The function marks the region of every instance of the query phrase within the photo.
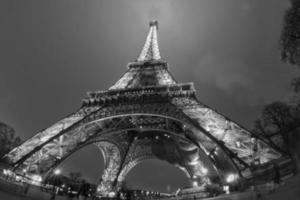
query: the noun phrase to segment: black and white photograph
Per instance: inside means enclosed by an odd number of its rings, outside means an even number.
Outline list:
[[[300,200],[300,0],[22,0],[0,0],[0,200]]]

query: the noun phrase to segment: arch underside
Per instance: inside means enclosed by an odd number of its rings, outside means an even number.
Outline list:
[[[191,176],[217,176],[224,181],[224,176],[229,173],[240,173],[248,169],[255,159],[259,158],[261,164],[278,158],[282,156],[263,141],[257,139],[253,140],[254,136],[244,129],[211,109],[190,98],[174,98],[171,103],[152,103],[99,107],[87,107],[46,129],[10,152],[7,157],[16,170],[21,170],[25,169],[29,172],[34,173],[46,174],[53,169],[67,157],[86,145],[94,143],[99,145],[104,144],[112,144],[117,147],[119,156],[119,164],[114,164],[116,171],[113,179],[123,180],[126,175],[134,165],[143,160],[152,157],[166,160],[183,169]],[[177,154],[171,154],[162,158],[158,153],[153,153],[153,146],[159,147],[165,145],[173,151],[177,151]],[[152,150],[151,154],[141,149],[141,145],[134,144],[138,142],[147,142],[147,146]],[[136,152],[145,152],[140,155],[135,155]],[[208,174],[204,173],[204,169],[208,169]],[[131,141],[133,133],[135,139]],[[253,152],[255,148],[259,151]],[[105,160],[110,163],[109,158]]]
[[[127,175],[134,166],[145,160],[152,159],[157,159],[165,161],[175,166],[184,171],[188,178],[191,178],[193,171],[192,166],[188,164],[187,160],[189,161],[196,157],[197,157],[197,147],[190,149],[181,149],[177,148],[177,144],[173,143],[171,137],[166,132],[162,132],[156,131],[156,133],[152,132],[148,132],[144,133],[140,132],[135,132],[131,133],[127,132],[126,134],[135,134],[134,139],[128,147],[128,151],[125,155],[121,155],[116,145],[108,142],[97,142],[96,144],[99,148],[103,154],[105,159],[105,168],[102,176],[100,185],[98,187],[97,192],[102,195],[107,195],[111,190],[119,190]],[[184,156],[179,153],[184,153]]]
[[[151,134],[153,138],[145,136],[141,139],[136,139],[133,144],[129,151],[125,161],[118,177],[118,182],[123,183],[127,175],[134,167],[145,160],[154,159],[165,161],[177,167],[185,173],[188,178],[192,178],[193,174],[193,170],[189,164],[192,161],[199,158],[198,155],[199,153],[196,146],[180,139],[180,143],[185,143],[184,146],[179,147],[173,140],[170,135],[166,132],[157,132],[156,133],[152,132],[145,133],[147,135]]]

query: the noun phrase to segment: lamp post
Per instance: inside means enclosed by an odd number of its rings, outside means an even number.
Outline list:
[[[55,169],[54,171],[54,175],[60,175],[61,174],[61,170],[59,169]]]
[[[58,185],[57,182],[58,179],[57,179],[60,174],[61,174],[61,170],[59,169],[55,169],[53,173],[53,193],[51,197],[51,200],[54,200],[56,195],[57,194],[58,194],[59,188],[60,187],[56,185]]]
[[[60,184],[56,183],[58,182],[58,177],[61,173],[61,170],[59,169],[55,169],[53,173],[54,180],[52,181],[54,181],[53,186],[54,184],[54,189],[55,187],[56,189],[55,194],[56,192],[57,194],[58,188],[56,188],[56,187]]]

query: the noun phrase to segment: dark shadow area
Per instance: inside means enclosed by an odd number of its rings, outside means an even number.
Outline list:
[[[80,172],[82,176],[82,178],[86,179],[87,181],[94,184],[98,184],[100,178],[101,178],[104,168],[104,160],[102,154],[98,148],[94,145],[89,145],[74,153],[56,168],[61,170],[62,175],[69,176],[70,172]]]
[[[131,189],[142,189],[155,191],[162,192],[175,192],[178,188],[182,188],[188,185],[189,181],[186,175],[183,171],[176,167],[164,161],[152,159],[148,160],[142,162],[133,168],[128,174],[125,180],[128,185]]]

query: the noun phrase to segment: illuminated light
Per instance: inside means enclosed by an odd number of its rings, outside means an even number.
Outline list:
[[[191,160],[190,165],[197,165],[199,161],[198,160],[198,159],[192,161]]]
[[[42,177],[39,175],[34,175],[33,174],[32,179],[34,182],[38,182],[38,183],[42,182]]]
[[[208,173],[208,169],[203,167],[201,169],[202,173],[206,175]]]
[[[210,151],[206,150],[208,149],[203,149],[206,155],[209,156],[211,155]]]
[[[239,177],[235,174],[229,174],[226,178],[226,182],[229,183],[233,183],[231,182],[237,181],[235,180]]]
[[[19,181],[23,178],[20,176],[16,176],[15,179],[16,177],[16,181]]]
[[[214,131],[215,135],[217,135],[217,137],[223,137],[224,135],[224,131],[222,130],[217,130],[219,129],[215,130]]]
[[[198,182],[197,181],[193,181],[193,187],[198,187]]]
[[[229,187],[228,185],[224,185],[223,187],[223,191],[227,194],[231,193],[230,192]]]
[[[61,170],[59,169],[55,169],[54,172],[55,175],[57,175],[61,174]]]
[[[11,170],[7,169],[3,169],[3,174],[5,175],[9,175],[9,176],[13,174],[13,172]]]
[[[226,178],[226,182],[229,183],[233,182],[235,178],[236,177],[232,174],[228,175]]]
[[[41,143],[42,142],[46,142],[49,138],[45,136],[45,137],[40,138]]]
[[[240,148],[241,146],[241,142],[240,141],[236,141],[236,147]]]
[[[213,152],[215,155],[218,155],[218,151],[219,149],[220,148],[216,147]]]
[[[208,132],[210,132],[210,127],[208,126],[204,128],[206,129],[205,130]]]
[[[108,197],[115,197],[116,195],[116,193],[114,192],[109,192],[108,195]]]
[[[159,139],[159,136],[155,136],[155,139]]]

